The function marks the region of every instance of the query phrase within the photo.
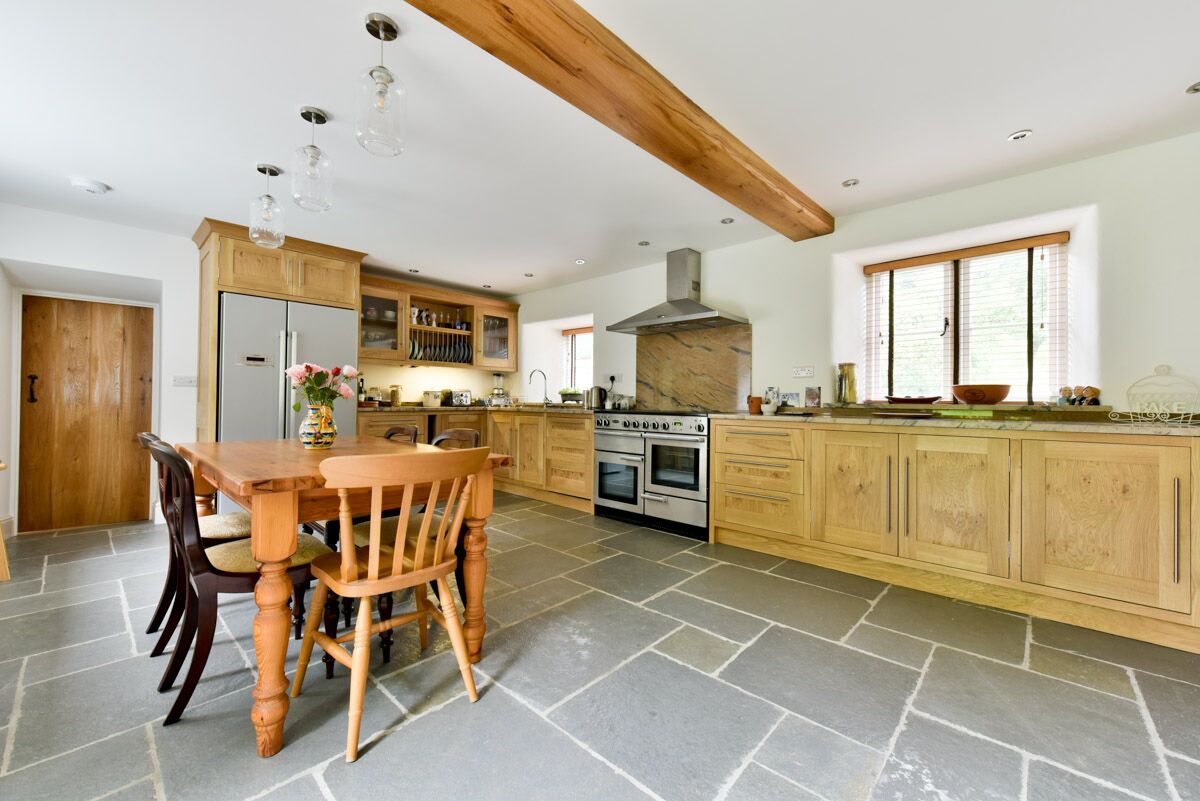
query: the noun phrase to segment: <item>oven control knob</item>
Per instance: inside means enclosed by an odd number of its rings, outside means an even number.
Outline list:
[[[697,423],[695,429],[698,432],[703,432],[705,427],[702,423]]]
[[[628,428],[629,426],[629,421],[623,421],[622,424],[623,427]]]
[[[659,428],[659,424],[656,422],[651,424],[652,429],[656,430]]]

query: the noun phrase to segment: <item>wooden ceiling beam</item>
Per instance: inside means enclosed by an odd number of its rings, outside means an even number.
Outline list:
[[[410,4],[552,92],[717,195],[794,241],[833,232],[834,218],[698,106],[611,31],[571,0],[409,0]]]

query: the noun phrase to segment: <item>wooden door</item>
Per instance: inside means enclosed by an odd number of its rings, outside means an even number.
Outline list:
[[[1022,579],[1028,582],[1182,612],[1190,610],[1191,581],[1190,522],[1191,475],[1189,465],[1190,447],[1031,440],[1022,444]]]
[[[538,487],[544,486],[545,480],[544,439],[545,419],[542,415],[532,414],[516,414],[516,437],[517,446],[516,460],[517,466],[517,477],[521,482]]]
[[[153,354],[153,311],[149,308],[31,296],[23,298],[18,531],[24,532],[141,520],[149,516],[150,465],[148,457],[137,443],[136,434],[151,429]]]
[[[900,435],[900,484],[902,501],[899,555],[921,561],[1004,577],[1009,576],[1009,440],[996,438],[922,435]]]
[[[217,241],[218,253],[218,283],[223,289],[246,290],[283,296],[290,295],[288,254],[285,250],[262,248],[250,242],[222,237]]]
[[[307,300],[324,301],[353,307],[357,299],[358,287],[358,265],[352,262],[302,253],[292,253],[289,257],[292,261],[291,275],[293,283],[291,293],[297,297]]]
[[[505,371],[516,370],[517,339],[516,328],[516,313],[509,311],[477,306],[475,317],[475,366]]]
[[[897,555],[898,504],[897,475],[898,436],[892,433],[811,431],[812,529],[810,539],[891,555]]]
[[[517,479],[516,441],[514,437],[515,431],[515,413],[491,413],[489,417],[489,431],[488,438],[492,452],[514,457],[512,465],[494,469],[494,473],[499,477]]]

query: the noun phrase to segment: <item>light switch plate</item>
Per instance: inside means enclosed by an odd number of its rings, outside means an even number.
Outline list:
[[[172,385],[175,387],[197,387],[197,376],[178,375],[174,375],[172,379]]]
[[[806,378],[815,376],[815,368],[810,365],[808,366],[798,366],[793,368],[792,373],[792,378]]]

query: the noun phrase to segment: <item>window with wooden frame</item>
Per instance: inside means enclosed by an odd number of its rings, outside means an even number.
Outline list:
[[[1011,384],[1009,403],[1054,400],[1069,377],[1067,231],[865,266],[865,368],[860,379],[867,399],[880,400],[889,395],[952,397],[952,384],[980,383]]]
[[[588,389],[592,384],[593,340],[593,328],[589,326],[563,330],[564,344],[564,367],[563,374],[566,387],[580,389]]]

